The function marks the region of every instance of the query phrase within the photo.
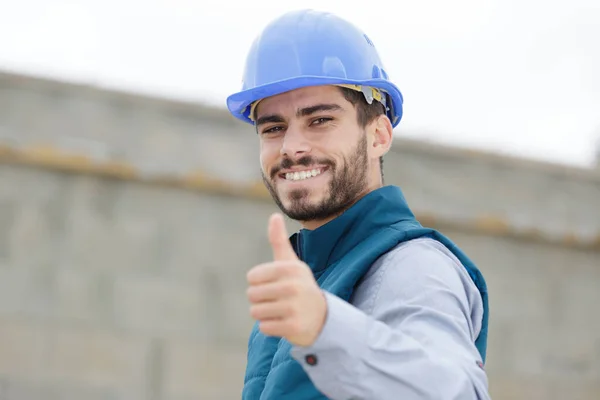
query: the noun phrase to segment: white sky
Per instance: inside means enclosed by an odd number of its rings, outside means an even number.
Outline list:
[[[592,162],[600,132],[600,0],[387,0],[356,2],[327,0],[279,1],[264,0],[215,2],[196,0],[0,0],[0,68],[32,73],[175,98],[206,101],[224,106],[226,96],[239,89],[246,52],[253,38],[269,20],[290,9],[311,8],[332,11],[350,20],[365,30],[377,47],[392,78],[402,90],[405,100],[405,113],[397,134],[455,145],[475,147],[529,157],[585,166]]]

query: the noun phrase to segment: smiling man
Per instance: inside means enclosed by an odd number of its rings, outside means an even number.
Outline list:
[[[256,108],[256,128],[261,141],[261,160],[265,184],[278,205],[290,218],[303,222],[306,228],[314,229],[341,213],[361,197],[380,186],[378,165],[369,165],[368,138],[363,129],[357,123],[357,110],[344,96],[346,92],[348,97],[356,96],[348,89],[326,85],[314,87],[301,88],[265,99]],[[391,127],[388,118],[380,118],[380,125],[371,139],[379,142],[370,144],[381,157],[391,142]],[[285,134],[291,123],[294,127],[292,134]],[[293,157],[281,157],[286,153]],[[268,180],[264,172],[268,170]],[[381,115],[383,110],[380,104]]]
[[[302,229],[289,237],[281,214],[274,214],[266,223],[274,258],[248,270],[248,295],[251,316],[257,320],[248,342],[248,359],[242,398],[247,400],[330,399],[488,399],[488,381],[483,367],[487,351],[488,305],[486,282],[477,267],[450,239],[435,230],[423,227],[414,217],[399,187],[383,183],[383,158],[392,145],[393,129],[402,117],[402,96],[398,88],[391,82],[371,40],[355,26],[335,15],[308,10],[286,13],[268,24],[252,45],[246,61],[242,91],[228,97],[228,108],[235,117],[254,125],[260,146],[260,162],[263,180],[278,207],[286,216],[301,223]]]

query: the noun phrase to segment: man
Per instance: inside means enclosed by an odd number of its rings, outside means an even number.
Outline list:
[[[265,184],[282,213],[302,224],[302,229],[289,238],[281,214],[274,214],[267,223],[274,260],[251,268],[247,274],[250,312],[257,322],[250,336],[243,399],[378,399],[488,399],[488,383],[483,367],[486,351],[488,311],[486,283],[477,268],[457,246],[437,231],[422,227],[415,219],[398,187],[383,185],[382,159],[392,144],[392,131],[402,117],[402,94],[390,81],[371,40],[355,26],[331,14],[307,10],[286,13],[269,24],[254,42],[247,57],[242,91],[227,98],[228,109],[234,116],[255,126],[260,146],[260,163]]]

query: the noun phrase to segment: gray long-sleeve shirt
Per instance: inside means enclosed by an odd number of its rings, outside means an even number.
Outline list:
[[[489,399],[487,375],[481,366],[481,358],[474,344],[482,323],[483,307],[479,292],[459,260],[439,242],[426,238],[420,238],[399,245],[383,256],[374,264],[357,287],[349,303],[327,292],[328,313],[324,327],[316,342],[311,347],[293,347],[291,354],[302,366],[314,384],[324,395],[333,400],[365,399],[374,400],[400,399],[405,400],[485,400]]]

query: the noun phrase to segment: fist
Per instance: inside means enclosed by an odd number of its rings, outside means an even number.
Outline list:
[[[276,213],[269,219],[268,236],[273,252],[273,261],[253,267],[247,274],[248,285],[247,294],[250,304],[250,315],[259,322],[259,330],[266,335],[283,337],[293,344],[299,346],[310,346],[318,337],[324,324],[327,312],[327,306],[324,294],[316,282],[310,269],[305,263],[298,259],[290,243],[282,215]]]

